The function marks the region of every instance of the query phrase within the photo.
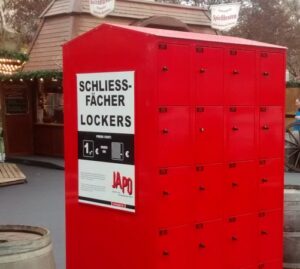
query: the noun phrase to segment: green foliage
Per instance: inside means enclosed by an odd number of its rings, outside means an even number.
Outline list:
[[[20,60],[22,63],[28,61],[29,59],[28,55],[20,52],[11,51],[3,50],[0,49],[0,58],[12,59],[16,60]]]
[[[300,79],[300,2],[297,0],[287,0],[283,1],[281,0],[251,0],[251,5],[242,9],[240,14],[239,25],[230,32],[228,34],[258,41],[275,44],[288,47],[287,68],[288,66],[289,71],[296,79]]]
[[[45,79],[50,79],[54,78],[60,80],[62,79],[62,71],[54,70],[43,70],[39,71],[35,71],[21,72],[14,74],[10,76],[4,75],[0,75],[0,80],[3,82],[13,80],[21,80],[19,79],[28,80],[34,80],[42,78]]]

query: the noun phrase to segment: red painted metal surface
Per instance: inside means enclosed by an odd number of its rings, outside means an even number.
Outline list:
[[[93,268],[114,269],[192,269],[196,268],[219,269],[263,268],[282,269],[283,143],[285,48],[243,39],[124,26],[103,25],[64,45],[65,138],[66,180],[67,269]],[[77,95],[76,74],[119,71],[135,71],[135,132],[134,136],[135,196],[136,213],[130,213],[78,202],[78,150],[77,117]]]
[[[195,125],[196,129],[196,136],[195,147],[196,161],[200,163],[216,163],[223,162],[224,160],[224,108],[220,106],[212,106],[200,107],[199,105],[196,109],[196,121]],[[218,154],[215,153],[218,152]]]

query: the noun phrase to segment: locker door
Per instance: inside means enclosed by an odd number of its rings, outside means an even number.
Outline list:
[[[159,139],[158,160],[160,166],[167,166],[186,165],[191,163],[193,153],[191,149],[192,138],[191,119],[191,109],[188,107],[166,107],[160,108],[159,119]]]
[[[260,65],[259,66],[259,101],[261,105],[283,105],[285,98],[285,63],[284,54],[280,53],[271,53],[261,52],[259,56]]]
[[[259,213],[259,232],[258,236],[259,238],[258,242],[259,254],[259,260],[262,261],[281,259],[283,254],[283,215],[282,210],[278,210],[274,211],[267,211]]]
[[[224,269],[234,269],[247,268],[252,266],[256,264],[257,256],[256,252],[257,247],[256,243],[257,237],[256,233],[257,229],[257,218],[253,215],[246,215],[242,216],[232,217],[226,220],[225,226],[224,247],[224,257],[225,265]]]
[[[226,113],[227,137],[227,150],[226,154],[229,161],[245,160],[250,160],[255,158],[255,122],[255,118],[254,109],[249,107],[230,107]]]
[[[192,219],[191,212],[192,199],[191,194],[193,190],[194,175],[194,169],[191,167],[179,167],[175,168],[160,169],[160,173],[158,181],[158,206],[158,223],[159,227],[177,226],[185,224],[190,223]]]
[[[195,56],[196,66],[196,105],[223,105],[224,101],[223,82],[223,49],[219,48],[214,48],[202,47],[204,48],[197,47]]]
[[[190,102],[190,93],[191,89],[190,84],[190,67],[191,69],[190,60],[190,48],[184,45],[166,44],[159,44],[158,61],[158,89],[159,105],[188,105]]]
[[[282,157],[284,145],[283,144],[284,139],[283,122],[283,107],[260,107],[260,117],[259,148],[259,153],[261,158],[275,158]]]
[[[258,188],[256,166],[254,161],[249,162],[245,162],[233,163],[229,165],[225,174],[224,201],[223,203],[225,216],[250,213],[257,210],[257,192]]]
[[[212,165],[198,166],[196,174],[195,195],[193,202],[195,209],[194,221],[201,221],[217,219],[222,217],[223,204],[224,178],[224,166],[221,164],[215,164],[217,165]]]
[[[258,206],[259,210],[264,210],[280,208],[283,206],[283,161],[280,159],[268,159],[266,160],[261,160],[259,163],[259,204]]]
[[[167,229],[162,229],[159,231],[158,246],[158,269],[163,269],[186,268],[190,268],[191,264],[192,251],[191,236],[192,228],[189,226],[184,226],[180,227]]]
[[[256,94],[255,75],[256,55],[254,51],[238,50],[230,50],[225,53],[225,63],[224,61],[225,69],[225,96],[227,100],[227,105],[254,105],[255,103]]]
[[[223,226],[223,221],[214,221],[210,222],[198,223],[195,225],[194,234],[192,238],[194,257],[193,261],[194,266],[191,268],[201,268],[218,269],[223,268],[222,246],[220,238],[222,238],[222,233],[224,225]]]
[[[196,161],[200,163],[212,163],[223,162],[224,154],[224,118],[223,107],[197,107],[196,110],[196,157]]]

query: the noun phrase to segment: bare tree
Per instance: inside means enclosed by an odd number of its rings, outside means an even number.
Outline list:
[[[228,33],[234,35],[246,38],[288,47],[288,58],[287,65],[289,70],[294,77],[300,77],[300,6],[298,0],[284,0],[286,1],[278,0],[252,0],[251,6],[245,7],[241,10],[240,20],[238,26]]]
[[[16,41],[21,46],[28,45],[31,41],[37,29],[39,22],[39,17],[45,9],[53,0],[38,0],[40,1],[32,0],[0,0],[0,33],[2,40],[6,38],[5,31],[14,32],[14,37]]]

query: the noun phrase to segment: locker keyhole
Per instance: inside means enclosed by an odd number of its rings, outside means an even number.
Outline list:
[[[163,191],[163,195],[165,196],[169,196],[171,194],[167,191]]]
[[[263,72],[263,76],[268,77],[269,76],[269,72]]]
[[[165,72],[169,71],[169,68],[167,66],[163,66],[162,71]]]
[[[205,132],[205,128],[201,128],[199,129],[201,133]]]
[[[233,74],[236,75],[240,74],[239,73],[239,71],[237,70],[233,70]]]
[[[240,129],[236,126],[233,126],[232,129],[234,131],[238,131]]]
[[[163,252],[163,256],[169,256],[170,255],[169,251],[165,250]]]
[[[169,130],[165,128],[165,129],[162,130],[163,135],[164,134],[168,134],[169,132]]]
[[[203,186],[200,186],[199,189],[199,191],[205,191],[207,189]]]
[[[269,130],[271,128],[267,125],[265,125],[261,128],[264,130]]]
[[[233,188],[238,187],[238,183],[236,182],[232,182],[232,186]]]
[[[232,236],[231,239],[233,241],[237,241],[239,239],[235,236]]]
[[[261,180],[262,183],[267,183],[268,181],[268,179],[264,178],[262,179]]]
[[[268,235],[268,232],[266,230],[262,230],[261,233],[261,235]]]
[[[201,68],[200,71],[201,75],[202,74],[206,72],[206,69],[205,68]]]
[[[205,244],[204,243],[200,243],[199,246],[199,248],[203,249],[206,248]]]

